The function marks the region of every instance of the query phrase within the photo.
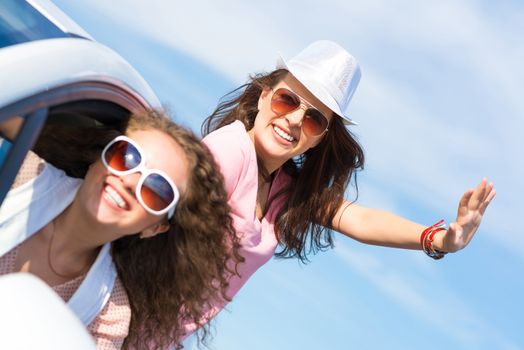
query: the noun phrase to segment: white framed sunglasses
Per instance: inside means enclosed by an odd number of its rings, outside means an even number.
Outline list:
[[[104,165],[110,173],[119,176],[123,176],[137,172],[142,173],[135,189],[135,196],[142,207],[148,212],[154,215],[160,216],[167,213],[168,219],[172,217],[175,211],[176,205],[180,196],[178,189],[170,177],[164,172],[158,169],[150,169],[145,166],[145,153],[137,143],[128,137],[122,135],[117,137],[108,143],[102,151],[101,158]]]

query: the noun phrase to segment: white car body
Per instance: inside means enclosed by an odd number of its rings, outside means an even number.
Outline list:
[[[150,87],[135,69],[119,55],[112,50],[96,42],[81,28],[48,0],[30,0],[26,1],[69,37],[56,38],[32,41],[14,45],[0,49],[0,108],[16,101],[30,96],[39,92],[74,83],[90,81],[112,84],[130,92],[144,107],[161,108],[160,102]]]
[[[53,117],[53,110],[60,108],[72,108],[77,115],[79,109],[89,117],[103,123],[114,125],[126,118],[126,114],[150,108],[160,109],[161,105],[155,94],[139,73],[124,59],[114,51],[96,41],[49,0],[1,0],[0,5],[0,123],[12,120],[16,116],[23,117],[23,125],[18,132],[16,139],[9,142],[0,140],[0,206],[27,152],[36,141],[43,125]]]

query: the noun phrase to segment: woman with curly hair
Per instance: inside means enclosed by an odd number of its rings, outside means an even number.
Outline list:
[[[202,325],[200,338],[205,339],[208,331],[205,314],[216,299],[227,298],[228,278],[235,273],[236,263],[241,260],[238,251],[239,244],[233,229],[222,178],[207,148],[190,132],[178,126],[160,112],[144,112],[130,117],[123,136],[112,130],[97,128],[83,129],[75,132],[72,128],[44,130],[43,143],[37,144],[34,150],[44,158],[51,152],[56,160],[54,167],[31,152],[0,210],[0,228],[2,232],[2,243],[0,247],[0,273],[29,272],[41,278],[63,298],[87,327],[101,349],[128,348],[166,348],[173,344],[178,347],[188,331],[182,324]],[[55,166],[83,179],[71,178]]]

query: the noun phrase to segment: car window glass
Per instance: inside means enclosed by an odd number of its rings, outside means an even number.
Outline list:
[[[43,16],[25,1],[15,0],[0,0],[0,48],[23,42],[49,38],[67,37],[67,34],[62,31]]]
[[[11,141],[15,139],[21,126],[23,122],[23,118],[19,117],[13,117],[6,120],[0,121],[0,168],[2,167],[12,145]]]
[[[3,138],[1,136],[0,138],[0,167],[3,165],[8,153],[11,146],[11,143]]]

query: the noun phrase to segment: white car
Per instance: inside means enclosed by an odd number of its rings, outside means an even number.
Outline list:
[[[0,130],[16,131],[4,138],[0,132],[0,207],[28,151],[35,144],[44,123],[65,123],[79,126],[88,123],[101,123],[118,128],[128,117],[130,113],[150,108],[161,108],[158,99],[143,78],[120,56],[110,49],[96,42],[83,30],[48,0],[0,0]],[[83,326],[61,300],[43,283],[27,274],[17,274],[0,277],[0,326],[2,333],[0,348],[33,349],[94,349],[94,343]],[[2,240],[0,226],[0,245]]]
[[[11,144],[0,140],[0,206],[27,152],[34,144],[44,123],[55,120],[65,114],[71,116],[67,123],[82,122],[75,120],[75,115],[94,119],[102,123],[117,126],[132,112],[148,108],[161,108],[160,103],[150,87],[135,69],[119,55],[107,47],[96,42],[81,28],[48,0],[0,0],[0,123],[7,123],[14,118],[24,118],[16,139]]]

